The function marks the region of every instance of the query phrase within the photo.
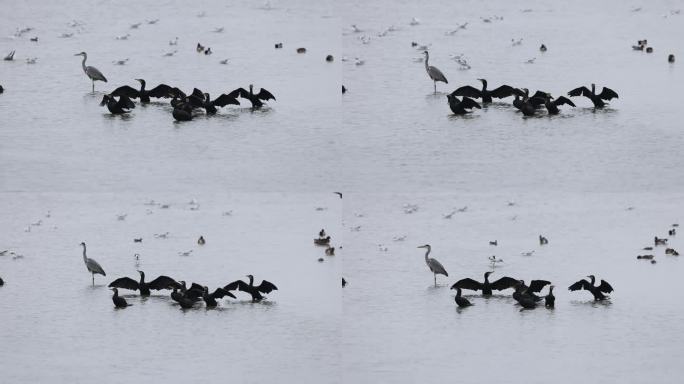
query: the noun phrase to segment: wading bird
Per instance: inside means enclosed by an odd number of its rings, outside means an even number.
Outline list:
[[[113,292],[112,300],[116,308],[124,308],[130,305],[127,302],[124,298],[119,296],[117,288],[111,288],[111,289],[114,293]]]
[[[108,95],[104,95],[102,100],[99,106],[105,106],[106,104],[108,110],[113,114],[124,114],[130,112],[130,108],[131,109],[135,108],[135,105],[127,96],[123,95],[120,96],[119,100],[116,100],[114,96]]]
[[[85,65],[87,58],[87,52],[82,52],[74,55],[77,56],[83,56],[82,67],[86,75],[91,79],[92,83],[92,90],[94,93],[94,81],[100,81],[107,82],[107,80],[103,74],[96,68],[92,66],[87,66]]]
[[[464,115],[470,113],[469,109],[476,108],[481,109],[481,106],[475,101],[467,97],[463,97],[460,101],[453,93],[448,95],[447,94],[448,103],[451,110],[455,115]]]
[[[484,283],[481,283],[473,279],[469,278],[462,279],[451,286],[451,289],[465,289],[477,291],[481,289],[483,296],[488,296],[492,295],[492,290],[502,291],[509,288],[513,288],[520,282],[513,278],[505,276],[495,281],[490,283],[488,279],[493,272],[489,271],[484,273]]]
[[[597,95],[595,92],[595,85],[593,82],[591,85],[591,90],[590,90],[583,86],[572,90],[567,94],[570,96],[584,96],[590,99],[594,105],[595,108],[602,108],[605,106],[605,102],[602,100],[610,100],[613,98],[619,98],[618,94],[610,88],[604,87],[601,93]]]
[[[234,99],[240,97],[246,99],[250,101],[254,110],[260,108],[265,104],[261,101],[267,101],[271,99],[276,100],[276,99],[267,89],[261,88],[258,94],[253,94],[253,84],[249,84],[249,91],[247,91],[243,88],[239,88],[229,93],[228,96]]]
[[[583,279],[571,285],[568,289],[571,291],[575,291],[584,289],[589,291],[594,296],[594,300],[599,301],[609,298],[603,294],[605,293],[611,293],[613,290],[612,286],[607,282],[605,280],[601,280],[601,284],[597,286],[594,286],[595,280],[595,275],[589,275],[590,281]]]
[[[434,281],[435,287],[437,286],[436,281],[436,274],[440,274],[448,276],[447,272],[440,262],[433,258],[429,258],[428,256],[431,252],[431,245],[428,244],[417,247],[418,248],[423,248],[427,249],[425,256],[425,261],[434,276]]]
[[[252,297],[252,302],[259,302],[265,298],[262,293],[266,294],[278,289],[274,284],[265,280],[258,286],[253,286],[253,275],[246,275],[249,279],[249,283],[239,280],[233,282],[225,286],[223,289],[227,291],[232,291],[237,289],[241,291],[249,293]]]
[[[86,250],[86,244],[83,242],[79,244],[83,247],[83,259],[88,271],[92,274],[92,283],[94,286],[94,274],[100,274],[106,276],[105,272],[98,262],[93,259],[87,257]]]
[[[173,279],[167,276],[162,275],[149,282],[145,282],[145,275],[143,271],[138,271],[140,275],[140,281],[138,282],[128,277],[123,277],[115,280],[109,284],[109,287],[119,288],[133,290],[139,290],[141,296],[150,296],[150,289],[157,290],[179,288],[182,286]]]
[[[433,82],[434,86],[434,92],[436,95],[436,82],[439,81],[444,82],[448,84],[448,82],[446,78],[440,70],[434,66],[430,66],[428,62],[429,60],[429,54],[427,50],[424,51],[425,57],[425,68],[428,75]]]
[[[177,95],[177,89],[169,86],[165,84],[161,84],[150,90],[146,90],[146,81],[143,79],[134,79],[142,84],[139,91],[127,85],[121,86],[109,94],[115,96],[121,96],[123,95],[133,99],[138,98],[141,103],[149,103],[151,98],[171,98]]]
[[[481,98],[483,104],[492,102],[492,98],[496,98],[500,99],[515,95],[522,96],[522,91],[507,85],[503,85],[493,90],[487,90],[487,79],[476,79],[482,82],[482,89],[480,90],[468,85],[459,88],[452,92],[452,95],[457,96],[465,96],[473,98]]]

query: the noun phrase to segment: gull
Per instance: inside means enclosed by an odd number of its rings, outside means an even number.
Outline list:
[[[42,220],[38,220],[37,222],[29,224],[32,226],[40,226],[42,224]]]
[[[406,239],[407,235],[403,235],[401,236],[395,236],[393,237],[393,241],[404,241]]]
[[[117,215],[117,220],[120,221],[124,221],[126,219],[127,215],[126,213],[122,214],[117,214],[116,217]]]
[[[206,12],[204,11],[202,11],[196,15],[197,17],[201,18],[206,16]]]
[[[316,207],[315,210],[318,211],[323,211],[327,210],[327,207]]]
[[[353,228],[352,226],[351,231],[357,232],[360,231],[362,226],[360,225],[354,227]]]
[[[354,24],[351,25],[352,32],[356,33],[360,33],[364,31],[360,29]]]
[[[167,239],[169,234],[169,232],[166,232],[162,234],[154,234],[155,239],[156,238]]]
[[[51,216],[51,212],[48,210],[45,216],[46,218],[50,218]]]
[[[143,23],[139,22],[137,23],[131,24],[130,27],[132,29],[138,29],[138,27]]]
[[[521,252],[521,255],[526,256],[531,256],[533,255],[535,251],[533,250],[531,251]]]
[[[57,37],[61,38],[70,38],[75,34],[73,33],[63,33]]]
[[[459,212],[466,212],[466,211],[468,208],[468,206],[465,206],[456,210]]]
[[[378,250],[383,252],[387,252],[388,251],[388,247],[385,246],[381,244],[378,244]]]
[[[354,64],[358,66],[362,65],[366,62],[365,61],[357,57],[356,56]]]
[[[411,214],[417,211],[418,211],[419,207],[417,204],[404,204],[403,209],[405,214]]]
[[[26,227],[24,231],[25,232],[31,232],[31,227],[30,225]]]
[[[353,214],[355,215],[355,216],[360,218],[365,217],[365,214],[358,212],[357,212]]]
[[[4,251],[0,251],[0,256],[5,256],[7,254],[8,250],[2,250]]]
[[[117,40],[128,40],[129,36],[130,38],[130,33],[126,33],[128,34],[117,36],[114,38]]]
[[[194,250],[190,250],[188,251],[182,252],[178,252],[178,255],[181,256],[190,256],[190,255],[193,251]]]
[[[420,24],[420,20],[418,18],[414,17],[413,17],[409,24],[413,26],[418,25]]]
[[[143,204],[146,205],[151,206],[153,205],[157,205],[158,203],[154,200],[150,200],[147,202]]]
[[[194,205],[190,207],[190,210],[195,211],[199,210],[200,206],[199,204],[195,205]]]
[[[523,38],[518,38],[520,39],[515,40],[517,39],[511,39],[512,45],[513,46],[518,46],[522,44]]]
[[[166,209],[170,208],[170,205],[168,204],[164,204],[159,207],[162,209]]]
[[[454,210],[449,213],[444,215],[443,216],[444,219],[450,219],[454,216],[453,215],[458,211]]]
[[[37,61],[37,57],[32,57],[34,58],[26,58],[26,63],[29,64],[35,64]]]
[[[534,63],[536,59],[537,58],[533,58],[529,59],[524,63],[529,64],[534,64]]]
[[[66,24],[70,27],[75,28],[73,27],[78,27],[84,25],[84,23],[80,21],[74,20],[73,20]]]
[[[371,37],[366,35],[364,35],[357,38],[363,43],[361,44],[369,44],[371,40]]]
[[[516,203],[512,201],[510,201],[506,204],[509,206],[515,206]]]
[[[496,264],[504,262],[503,261],[503,259],[497,259],[495,255],[489,257],[489,260],[491,264],[492,269],[493,268],[497,265]]]
[[[224,59],[218,62],[223,65],[227,65],[228,63],[228,59]]]
[[[178,44],[178,37],[174,37],[176,38],[174,40],[170,40],[169,43],[170,46],[174,46]]]
[[[177,50],[172,51],[174,52],[167,52],[162,55],[164,57],[169,57],[174,56],[177,52]]]
[[[222,214],[222,216],[231,216],[233,212],[234,211],[230,210],[228,211],[224,211]]]
[[[7,61],[12,61],[14,60],[15,50],[12,51],[4,57],[4,60]]]
[[[222,33],[224,31],[224,27],[217,27],[219,28],[214,28],[212,31],[212,32],[217,33]]]
[[[159,21],[158,17],[157,19],[149,20],[147,20],[147,24],[153,25],[157,23]]]
[[[115,65],[125,65],[129,59],[127,57],[126,59],[120,60],[114,60],[113,63]]]

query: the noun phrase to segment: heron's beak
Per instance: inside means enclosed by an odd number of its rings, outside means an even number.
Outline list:
[[[83,55],[80,53],[78,53],[73,56],[79,56]]]

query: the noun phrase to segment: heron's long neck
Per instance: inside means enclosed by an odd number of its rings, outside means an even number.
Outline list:
[[[87,55],[84,54],[82,62],[82,67],[84,71],[85,73],[86,71],[86,66],[85,64],[87,59]]]
[[[84,262],[87,262],[86,250],[86,246],[84,244],[83,247],[83,256]]]
[[[425,261],[428,262],[428,255],[430,254],[431,250],[430,246],[429,248],[428,246],[425,256]]]
[[[429,60],[429,54],[426,53],[425,64],[425,69],[428,70],[429,66],[428,62]]]

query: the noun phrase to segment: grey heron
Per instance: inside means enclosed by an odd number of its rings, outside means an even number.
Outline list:
[[[600,94],[595,94],[595,85],[593,82],[591,85],[591,90],[590,90],[583,86],[572,90],[568,92],[568,96],[584,96],[590,99],[594,105],[595,108],[602,108],[605,106],[605,102],[602,100],[610,100],[613,98],[619,98],[618,94],[610,88],[604,87]]]
[[[591,292],[594,297],[594,300],[601,301],[607,298],[609,298],[603,294],[605,293],[610,293],[613,291],[613,287],[609,283],[602,279],[600,285],[594,287],[595,279],[595,275],[589,275],[590,281],[584,279],[576,282],[568,288],[571,291],[575,291],[583,289]]]
[[[430,66],[428,62],[429,60],[429,54],[427,50],[424,51],[425,57],[425,68],[428,75],[434,84],[434,91],[436,94],[436,82],[439,81],[443,82],[448,83],[447,79],[439,69],[433,66]]]
[[[417,247],[418,248],[423,248],[427,249],[425,256],[425,261],[434,276],[434,283],[437,287],[436,280],[436,274],[440,274],[448,276],[447,272],[440,262],[433,258],[428,257],[431,252],[431,245],[428,244]]]
[[[87,52],[82,52],[74,55],[77,56],[83,56],[82,67],[86,75],[91,79],[92,83],[92,89],[94,93],[94,81],[100,81],[107,82],[107,80],[103,74],[96,68],[92,66],[87,66],[85,65],[87,58]]]
[[[133,290],[139,290],[141,296],[150,296],[150,289],[158,290],[167,289],[171,289],[175,287],[180,288],[180,284],[170,277],[162,275],[149,282],[145,282],[145,275],[143,271],[138,271],[140,275],[140,278],[139,282],[127,277],[123,277],[115,280],[109,284],[109,288],[119,288]]]
[[[258,286],[253,286],[253,275],[246,275],[249,279],[249,283],[239,280],[233,282],[227,285],[223,289],[229,291],[237,289],[241,291],[249,293],[252,297],[252,302],[258,302],[264,299],[263,295],[260,293],[269,293],[273,291],[279,289],[273,284],[265,280]]]
[[[111,289],[114,293],[113,292],[112,300],[116,308],[125,308],[130,305],[127,302],[124,298],[119,296],[117,288],[111,288]]]
[[[79,244],[83,247],[83,259],[87,269],[92,275],[92,283],[94,286],[94,274],[100,274],[106,276],[105,272],[98,262],[91,258],[88,258],[86,252],[86,244],[83,242]]]

